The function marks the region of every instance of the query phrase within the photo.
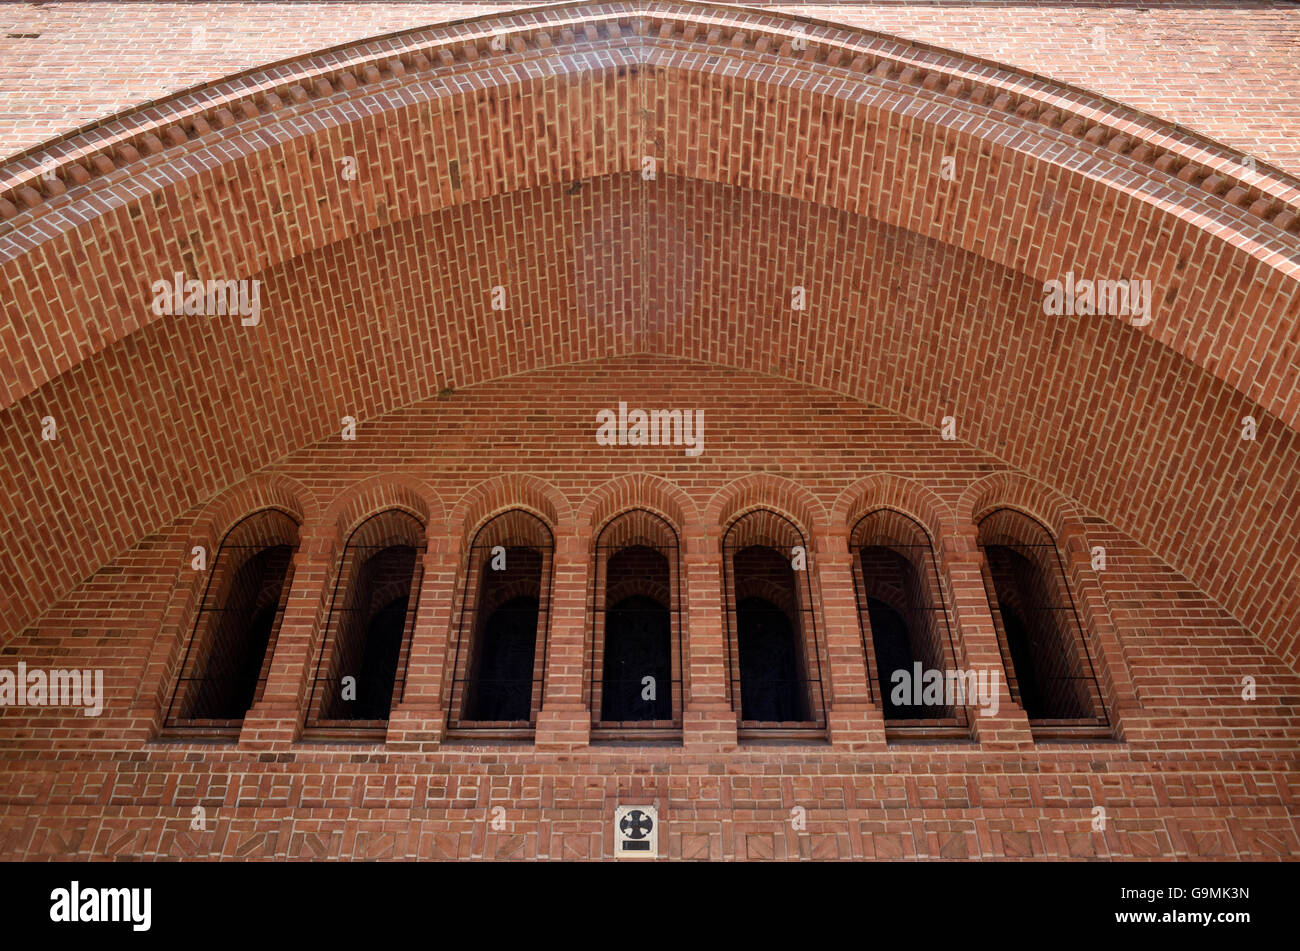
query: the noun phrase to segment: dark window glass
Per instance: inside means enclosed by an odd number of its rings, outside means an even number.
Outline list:
[[[1051,728],[1051,721],[1073,721],[1070,726],[1108,727],[1105,705],[1054,539],[1038,521],[1014,510],[999,509],[980,519],[979,539],[987,567],[986,589],[999,634],[1009,683],[1031,721],[1039,721],[1039,727]]]
[[[668,608],[654,599],[643,596],[633,596],[622,600],[607,610],[602,707],[604,720],[621,722],[670,719],[672,715],[670,617]],[[654,700],[643,699],[646,677],[654,678]]]
[[[352,532],[343,551],[315,679],[307,728],[379,729],[388,718],[404,679],[403,650],[411,624],[422,572],[418,556],[424,548],[424,527],[418,519],[403,510],[389,509],[367,519]]]
[[[680,623],[677,569],[678,547],[676,533],[666,519],[646,509],[629,509],[614,517],[600,530],[594,550],[595,562],[594,606],[591,651],[592,677],[590,694],[593,736],[609,735],[608,730],[654,731],[665,736],[682,728]]]
[[[536,596],[520,596],[511,599],[492,611],[483,627],[476,652],[467,705],[466,719],[484,721],[522,721],[529,720],[539,604]]]
[[[741,599],[737,606],[738,645],[741,683],[742,719],[754,721],[805,721],[810,719],[800,660],[800,650],[794,627],[787,613],[768,600],[756,596]]]
[[[208,579],[165,718],[165,726],[235,734],[250,707],[255,703],[264,684],[290,580],[297,541],[297,523],[281,510],[265,509],[243,519],[226,534],[209,569]]]
[[[249,557],[236,573],[228,596],[219,610],[213,612],[212,623],[207,633],[206,653],[193,689],[187,693],[180,712],[183,719],[239,720],[252,705],[275,621],[284,581],[293,553],[293,547],[282,545],[265,549]]]
[[[909,705],[898,705],[893,702],[894,690],[893,676],[895,671],[902,670],[912,675],[913,665],[916,660],[911,647],[911,636],[904,617],[880,599],[868,598],[868,609],[881,693],[884,700],[883,712],[886,719],[908,719],[922,716],[925,709]]]
[[[492,517],[477,531],[469,548],[452,669],[449,729],[525,731],[533,727],[539,710],[544,673],[553,537],[545,522],[523,509],[510,509]]]
[[[722,540],[731,701],[739,715],[742,739],[749,733],[820,730],[826,727],[825,702],[821,682],[822,656],[816,630],[807,542],[799,529],[786,517],[768,509],[754,509],[738,517],[727,529]]]
[[[1056,719],[1089,717],[1091,713],[1087,690],[1078,670],[1080,665],[1073,646],[1068,640],[1070,619],[1054,604],[1045,578],[1036,564],[1009,547],[989,544],[985,551],[1022,704],[1030,719]]]
[[[398,598],[378,610],[371,621],[366,634],[364,651],[360,668],[357,719],[387,719],[391,708],[398,665],[409,604],[409,598]]]

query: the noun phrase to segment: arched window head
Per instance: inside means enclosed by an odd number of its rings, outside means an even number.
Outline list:
[[[1057,547],[1049,532],[1038,521],[1011,509],[1000,509],[986,515],[979,523],[979,541],[987,567],[985,582],[1012,694],[1020,701],[1037,733],[1066,727],[1105,728],[1108,720],[1088,645],[1078,618]]]
[[[741,735],[790,731],[824,730],[826,721],[821,678],[822,658],[813,605],[807,542],[791,521],[772,511],[754,510],[733,521],[723,538],[724,584],[727,611],[729,659],[733,708],[739,710]]]
[[[277,509],[265,509],[243,519],[226,534],[211,565],[201,605],[189,639],[164,723],[165,728],[219,736],[237,736],[243,719],[263,689],[290,584],[293,557],[298,544],[298,525],[290,516]]]
[[[552,531],[538,517],[522,510],[510,510],[495,517],[479,530],[470,546],[453,669],[450,728],[473,730],[492,729],[517,733],[532,730],[540,707],[548,625],[551,568],[554,550]]]
[[[620,514],[602,529],[595,546],[595,569],[591,688],[593,736],[624,736],[642,732],[654,736],[680,731],[682,703],[678,545],[676,532],[662,517],[641,508]]]
[[[414,516],[399,510],[390,510],[371,517],[355,529],[344,546],[312,689],[307,726],[309,732],[384,732],[393,702],[400,698],[422,576],[422,555],[426,546],[423,526]]]
[[[966,705],[976,703],[976,698],[957,697],[955,689],[956,651],[930,536],[915,519],[893,510],[879,509],[859,519],[848,539],[854,558],[853,570],[864,652],[867,659],[873,694],[880,702],[889,732],[895,734],[969,734]]]

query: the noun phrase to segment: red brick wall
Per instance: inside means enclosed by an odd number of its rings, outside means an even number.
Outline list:
[[[478,308],[490,279],[526,274],[525,325],[544,329],[548,355],[515,366],[569,361],[619,348],[655,349],[777,372],[862,395],[875,386],[895,411],[926,419],[946,405],[962,412],[965,437],[1041,476],[1144,537],[1293,663],[1300,659],[1295,637],[1300,595],[1290,583],[1300,534],[1287,460],[1300,411],[1295,352],[1297,210],[1283,204],[1300,192],[1279,174],[1247,173],[1237,157],[1101,101],[1084,108],[1076,94],[984,65],[818,25],[808,55],[789,56],[788,23],[729,10],[651,5],[583,29],[523,30],[500,57],[455,39],[467,25],[409,35],[406,61],[390,57],[384,43],[365,46],[370,65],[339,69],[337,52],[293,65],[309,73],[231,80],[227,108],[203,110],[214,89],[128,118],[118,146],[63,162],[54,178],[32,177],[36,155],[16,164],[0,209],[12,239],[0,245],[10,294],[0,332],[10,401],[12,480],[22,492],[6,512],[15,537],[42,535],[92,511],[97,519],[82,544],[46,554],[16,543],[5,552],[2,622],[12,630],[64,595],[79,578],[214,487],[234,468],[252,469],[336,425],[321,404],[283,419],[283,391],[268,387],[269,407],[243,418],[275,419],[263,450],[227,425],[190,448],[196,394],[141,391],[149,375],[129,372],[154,440],[141,444],[119,387],[93,375],[134,361],[144,338],[116,347],[149,321],[147,279],[179,269],[212,273],[292,273],[330,243],[347,260],[345,238],[393,221],[428,222],[431,208],[482,199],[458,210],[462,258],[427,305]],[[1029,334],[1049,350],[1029,357],[1059,370],[1036,401],[1023,400],[1018,376],[1006,379],[1006,399],[982,400],[983,380],[955,397],[943,379],[970,350],[941,327],[903,352],[918,363],[904,373],[826,341],[863,342],[861,274],[924,307],[942,281],[948,245],[994,260],[1033,280],[1079,268],[1082,273],[1151,274],[1162,312],[1133,342],[1155,339],[1167,348],[1091,355],[1066,366],[1049,354],[1061,339]],[[717,202],[703,215],[671,183],[678,177],[764,188],[784,197],[731,191],[749,217],[784,214],[790,196],[821,205],[814,221],[762,239],[787,270],[770,286],[757,262],[742,271],[712,259],[697,275],[695,247],[728,220]],[[546,244],[481,243],[482,224],[534,228],[532,199],[486,200],[544,176],[571,193],[600,171],[628,169],[651,140],[664,154],[663,189],[598,193],[600,206],[557,219],[556,254],[528,257]],[[890,229],[875,255],[927,258],[932,271],[923,287],[903,287],[874,259],[841,265],[862,218],[877,218],[945,243],[941,247]],[[1096,452],[1034,458],[1041,443],[1005,438],[1055,424],[1038,409],[1070,389],[1072,418]],[[474,332],[466,345],[423,349],[461,384],[494,372],[500,352]],[[1176,479],[1189,504],[1112,490],[1195,469],[1208,443],[1213,471]],[[427,374],[382,384],[361,401],[370,412],[426,392]],[[573,65],[561,82],[522,82],[492,58]],[[814,304],[788,337],[780,302],[797,281],[813,281]],[[769,355],[716,340],[716,325],[751,319]],[[53,410],[71,430],[73,450],[36,441],[31,427]],[[160,444],[182,470],[162,486],[109,473],[153,469]],[[622,312],[651,314],[633,343],[609,329],[614,285]],[[977,378],[998,369],[1010,327],[980,344]],[[951,148],[963,172],[949,188],[935,187],[936,157]],[[341,187],[334,160],[360,151],[368,174]],[[673,63],[642,72],[619,65],[627,49]],[[378,294],[357,286],[352,300],[386,308],[393,283],[385,274]],[[465,96],[450,75],[498,84],[499,95]],[[1244,444],[1234,432],[1245,412],[1261,421],[1261,443]],[[700,326],[678,334],[666,314],[699,307]],[[838,98],[810,94],[806,84],[835,69]],[[469,148],[458,174],[447,177],[447,141]],[[402,99],[416,90],[442,104],[427,112]],[[368,370],[344,355],[333,381]],[[1153,474],[1143,451],[1159,449],[1166,472]],[[1109,387],[1121,365],[1133,397]],[[619,260],[598,246],[622,232]],[[1139,173],[1153,204],[1124,184]],[[956,282],[949,307],[972,307]],[[1122,350],[1131,339],[1106,326],[1110,342]],[[293,338],[279,356],[317,346]],[[512,147],[502,152],[501,123],[512,126]],[[303,301],[279,297],[276,306],[291,312]],[[1178,356],[1207,371],[1183,373]],[[221,465],[195,472],[196,456]]]
[[[3,620],[24,618],[169,517],[298,446],[337,430],[341,416],[370,417],[441,390],[542,366],[625,352],[663,352],[799,379],[878,403],[931,426],[954,414],[960,441],[982,446],[1127,528],[1232,610],[1293,666],[1300,661],[1300,594],[1290,582],[1300,561],[1300,500],[1294,431],[1206,373],[1114,318],[1045,318],[1037,283],[976,256],[866,219],[736,188],[626,175],[592,180],[576,191],[544,187],[413,219],[318,251],[262,275],[265,324],[250,331],[233,321],[162,318],[6,410],[0,436],[11,477],[10,506],[0,516],[9,545],[0,553],[0,598],[10,599]],[[76,545],[51,549],[44,539],[92,523]],[[60,441],[40,442],[40,420],[51,412],[61,421]],[[490,310],[489,288],[508,284],[510,310]],[[1251,413],[1261,422],[1257,441],[1240,440],[1240,419]],[[799,313],[787,306],[795,283],[807,287],[809,308]]]
[[[459,742],[400,748],[392,729],[388,747],[261,743],[248,733],[238,746],[148,740],[154,658],[174,652],[183,639],[166,616],[192,578],[187,554],[213,506],[192,511],[104,568],[2,655],[5,664],[106,667],[108,707],[98,719],[45,709],[6,709],[0,848],[6,857],[107,856],[228,857],[593,857],[612,854],[609,820],[615,802],[657,802],[671,856],[758,858],[1113,856],[1264,858],[1300,854],[1295,825],[1296,676],[1220,608],[1124,534],[1092,515],[1075,521],[1083,539],[1108,551],[1095,623],[1114,626],[1106,658],[1133,692],[1116,711],[1122,742],[1034,745],[1007,700],[998,734],[934,747],[884,747],[867,719],[861,738],[833,731],[831,743],[715,751],[708,737],[689,731],[684,747],[581,747],[551,753],[528,743],[478,747]],[[463,389],[363,422],[355,444],[332,439],[293,453],[272,469],[281,491],[297,494],[305,538],[338,538],[351,522],[419,488],[430,520],[430,565],[463,548],[467,525],[511,500],[543,503],[557,533],[556,602],[563,601],[566,568],[585,562],[608,484],[642,472],[641,489],[617,494],[682,517],[688,562],[718,564],[719,517],[762,500],[809,524],[818,616],[829,634],[854,613],[846,542],[854,499],[887,499],[936,524],[941,572],[954,594],[959,646],[969,658],[985,647],[991,628],[977,617],[979,582],[962,567],[974,541],[959,515],[963,496],[1005,465],[892,413],[794,383],[661,357],[634,356],[533,373]],[[597,447],[594,412],[621,400],[632,406],[704,409],[707,452],[691,460],[677,447]],[[299,610],[333,582],[332,568],[312,577],[316,548],[306,544],[279,643],[310,643],[323,621]],[[721,635],[719,614],[687,571],[686,618],[693,654]],[[435,572],[420,609],[433,608],[416,639],[435,652],[448,641],[454,598],[440,592]],[[583,650],[587,619],[556,610],[550,650]],[[999,498],[1027,506],[1052,526],[1047,504],[1010,479]],[[842,663],[833,670],[832,700],[847,718],[854,680]],[[193,806],[208,810],[208,831],[190,831]],[[1240,698],[1245,675],[1257,680],[1257,700]],[[789,822],[795,805],[808,810],[805,832]],[[1091,829],[1096,804],[1108,810],[1105,830]],[[497,804],[505,808],[505,829],[490,825]],[[863,476],[884,470],[905,478],[867,480]],[[530,473],[532,481],[500,482],[512,473]]]
[[[0,167],[0,666],[104,668],[110,700],[102,717],[32,707],[0,709],[0,857],[608,856],[614,804],[657,801],[672,857],[1290,857],[1298,855],[1294,699],[1300,662],[1299,189],[1295,180],[1128,109],[988,64],[826,26],[807,55],[792,54],[787,19],[665,4],[587,10],[596,26],[520,18],[504,53],[457,26],[295,62],[123,117]],[[975,521],[1001,504],[1022,508],[1054,532],[1114,731],[1110,741],[1044,742],[1003,688],[997,716],[970,715],[970,737],[934,746],[889,744],[869,689],[848,533],[879,504],[913,515],[933,538],[960,666],[1001,666]],[[1119,6],[879,4],[816,11],[1065,75],[1288,163],[1293,157],[1295,7],[1273,3],[1246,11],[1155,3],[1152,15]],[[227,4],[209,20],[220,51],[166,75],[131,70],[121,35],[145,55],[189,32],[193,7],[121,5],[107,22],[82,4],[10,10],[52,18],[51,50],[79,50],[100,91],[37,97],[24,77],[13,131],[34,138],[164,90],[328,42],[284,24],[313,13],[332,41],[458,13],[450,8]],[[662,513],[680,538],[683,724],[681,746],[591,744],[593,536],[610,517],[637,505]],[[293,516],[301,538],[264,687],[234,742],[202,744],[158,733],[203,587],[189,554],[264,505]],[[737,742],[721,549],[728,525],[757,506],[788,516],[810,546],[808,587],[827,699],[825,735],[784,746]],[[380,744],[303,743],[301,726],[345,539],[364,518],[393,505],[421,520],[427,535],[402,695]],[[487,744],[447,733],[468,544],[482,523],[517,504],[548,525],[545,672],[534,738]],[[1145,331],[1116,318],[1047,318],[1041,281],[1066,271],[1152,278],[1162,310]],[[264,322],[148,314],[149,283],[172,274],[263,280]],[[597,446],[594,413],[618,405],[705,410],[705,452]],[[1260,55],[1225,71],[1223,52],[1191,47],[1208,35]],[[1182,68],[1163,76],[1149,64],[1153,29]],[[654,182],[637,174],[647,150],[663,159]],[[228,42],[253,19],[265,45]],[[963,171],[944,187],[936,174],[945,154]],[[343,155],[361,158],[356,181],[336,175]],[[337,437],[343,415],[360,420],[356,442]],[[1239,438],[1245,414],[1260,421],[1257,441]],[[496,284],[507,287],[507,310],[488,307]],[[792,286],[807,288],[807,309],[790,309]],[[945,415],[957,417],[957,440],[939,438]],[[48,413],[60,438],[39,438]]]
[[[375,234],[430,242],[427,225],[437,208],[456,207],[457,246],[444,283],[417,306],[477,309],[493,279],[521,284],[516,332],[546,341],[543,357],[503,355],[516,369],[630,349],[673,353],[771,371],[868,397],[874,391],[889,408],[923,420],[946,408],[962,417],[962,436],[1048,480],[1147,540],[1296,666],[1300,595],[1289,582],[1300,548],[1292,453],[1298,376],[1295,183],[1275,173],[1251,172],[1221,148],[1098,100],[986,65],[824,26],[811,27],[819,41],[799,56],[788,50],[790,23],[732,10],[643,4],[577,30],[531,24],[571,9],[529,15],[504,54],[456,38],[487,26],[435,28],[406,38],[405,60],[381,42],[356,53],[368,66],[321,53],[272,75],[245,77],[124,119],[111,149],[75,137],[49,153],[62,162],[50,180],[23,158],[3,173],[13,186],[0,202],[8,480],[19,488],[5,515],[15,540],[94,515],[81,544],[36,557],[37,548],[16,543],[3,552],[0,621],[11,631],[60,598],[77,581],[233,472],[253,469],[337,425],[331,403],[349,394],[370,413],[428,392],[430,377],[401,356],[404,372],[372,380],[329,328],[310,322],[277,343],[276,357],[332,351],[333,382],[288,414],[286,380],[267,380],[265,407],[210,425],[199,446],[190,420],[205,398],[173,364],[152,376],[130,369],[131,396],[101,374],[121,374],[147,347],[149,280],[176,271],[299,274],[337,253],[318,280],[347,281],[349,254],[367,255]],[[943,271],[950,253],[977,255],[1011,269],[1028,320],[1031,283],[1076,270],[1150,276],[1161,309],[1148,329],[1115,334],[1114,320],[1080,323],[1107,342],[1069,342],[1066,363],[1053,353],[1064,338],[975,322],[979,347],[929,322],[984,305]],[[516,340],[451,327],[422,357],[460,385],[495,374],[504,349]],[[384,310],[404,281],[422,272],[410,259],[352,290],[351,305]],[[628,172],[653,141],[663,188],[609,190],[598,172]],[[925,285],[903,285],[878,258],[926,259]],[[563,79],[520,80],[506,62],[564,65]],[[794,319],[782,307],[791,287],[802,280],[814,294],[805,319]],[[268,301],[281,328],[319,287]],[[539,224],[533,202],[600,188]],[[55,411],[72,440],[58,445],[36,440],[36,423]],[[753,228],[753,218],[817,209],[808,221],[786,228]],[[698,209],[690,190],[722,181],[739,189]],[[1177,504],[1150,492],[1114,491],[1163,479],[1180,488]],[[339,155],[359,154],[366,173],[350,183],[335,174]],[[745,269],[714,255],[761,236]],[[1034,360],[1040,393],[1026,400],[1017,360]],[[963,173],[939,188],[937,159],[951,149]],[[1003,303],[1006,272],[992,268],[981,292]],[[895,229],[873,245],[859,241],[873,218]],[[856,309],[887,291],[906,299],[882,311]],[[982,399],[987,378],[1005,370],[1000,402]],[[1059,435],[1058,417],[1075,424],[1068,444],[1036,454]],[[1261,440],[1236,438],[1243,415],[1259,420]],[[892,344],[901,326],[929,328],[902,349]],[[462,81],[492,81],[493,94],[464,94]],[[242,338],[236,362],[251,358],[263,337]],[[693,308],[698,322],[674,326],[673,312]],[[180,467],[165,480],[141,477],[160,465]],[[1063,418],[1038,412],[1068,394]],[[837,76],[831,98],[809,88]]]

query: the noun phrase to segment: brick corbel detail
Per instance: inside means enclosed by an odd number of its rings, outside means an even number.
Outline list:
[[[458,608],[455,603],[461,560],[459,535],[430,537],[423,561],[423,576],[409,652],[401,700],[395,704],[390,714],[386,743],[387,748],[420,751],[437,749],[445,735],[448,718],[444,690],[448,653]]]
[[[967,706],[974,739],[987,749],[1032,749],[1034,742],[1028,718],[1021,705],[1012,698],[983,579],[984,556],[977,543],[976,526],[948,524],[945,528],[942,539],[943,554],[952,596],[954,620],[960,635],[960,647],[966,669],[996,671],[999,696],[997,715],[985,715],[977,705]]]
[[[687,526],[684,533],[688,639],[687,688],[683,727],[683,745],[693,751],[707,752],[735,750],[738,745],[738,718],[728,696],[728,658],[725,623],[722,613],[723,597],[721,571],[721,537],[718,531],[697,524]]]
[[[334,578],[334,573],[341,547],[336,526],[311,526],[304,530],[293,563],[293,577],[263,693],[245,716],[239,738],[240,748],[264,750],[283,750],[300,738],[312,672],[312,665],[326,619]]]
[[[871,699],[867,668],[863,650],[847,532],[822,534],[814,567],[821,595],[823,626],[832,700],[828,714],[829,737],[834,748],[854,751],[887,749],[883,711]]]
[[[590,742],[590,712],[584,698],[586,619],[590,539],[587,533],[569,532],[558,535],[556,540],[551,597],[550,626],[542,707],[538,715],[535,742],[536,749],[565,751],[586,747]]]

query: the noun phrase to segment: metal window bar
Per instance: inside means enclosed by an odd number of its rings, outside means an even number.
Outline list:
[[[646,509],[633,509],[621,513],[606,524],[598,537],[594,550],[595,563],[594,578],[588,597],[588,616],[591,620],[588,695],[593,739],[661,739],[682,733],[684,697],[682,642],[683,637],[680,551],[678,533],[664,518]],[[605,668],[609,612],[619,604],[609,604],[609,587],[615,580],[610,572],[609,562],[621,553],[642,548],[662,558],[668,577],[664,580],[669,628],[669,676],[665,682],[656,682],[657,706],[652,713],[668,712],[669,716],[619,720],[605,717],[610,690],[623,690],[634,697],[633,707],[638,706],[644,691],[644,678],[635,672],[625,677],[609,677]],[[653,578],[645,578],[645,588],[653,588]],[[665,687],[670,692],[665,705],[663,696]],[[639,519],[645,522],[639,528],[633,523]],[[653,701],[644,701],[648,708]]]
[[[1076,704],[1072,715],[1030,715],[1031,730],[1040,738],[1107,736],[1113,729],[1089,647],[1058,548],[1047,529],[1035,518],[1013,510],[995,510],[980,520],[980,546],[985,554],[986,570],[982,577],[1012,695],[1023,707],[1025,700],[1009,637],[999,591],[994,578],[994,558],[989,558],[989,548],[1011,550],[1028,562],[1039,579],[1031,602],[1016,605],[1016,612],[1023,617],[1035,658],[1033,677],[1043,682],[1043,693]],[[1023,536],[985,542],[984,523],[1009,513],[1042,540],[1025,542]],[[1044,677],[1040,669],[1045,667],[1052,672]],[[1015,595],[1019,596],[1021,586],[1017,583]]]
[[[212,564],[163,720],[163,730],[191,736],[237,738],[247,710],[262,698],[293,581],[297,526],[290,516],[276,509],[265,509],[244,517],[227,532]],[[202,714],[215,712],[212,690],[230,689],[230,680],[256,661],[258,670],[249,702],[239,716],[216,717]],[[246,616],[244,625],[239,625],[239,614],[249,615],[249,604],[231,608],[232,595],[257,600],[275,599],[264,647],[259,642],[239,644],[235,641],[249,639],[247,624],[255,618]],[[243,577],[257,557],[268,555],[256,578]],[[249,535],[264,539],[244,544],[229,540]],[[230,590],[238,582],[242,591]],[[253,657],[260,647],[261,656]]]
[[[408,680],[409,667],[413,644],[414,633],[421,596],[425,571],[424,553],[425,549],[421,547],[417,555],[406,619],[402,637],[402,645],[398,662],[398,676],[394,692],[398,703],[406,700],[405,692]]]
[[[958,654],[944,586],[929,533],[912,517],[891,509],[877,509],[861,518],[850,534],[852,541],[866,521],[883,512],[892,518],[901,519],[920,541],[908,543],[869,536],[860,543],[853,542],[852,568],[861,642],[866,661],[870,694],[873,702],[877,701],[877,687],[887,691],[889,678],[882,682],[869,612],[867,569],[864,563],[864,550],[871,548],[881,548],[898,553],[915,570],[919,561],[922,570],[917,580],[927,594],[930,606],[927,610],[943,632],[941,667],[943,671],[956,671]],[[908,738],[926,738],[969,737],[971,728],[966,703],[954,705],[945,715],[910,718],[887,718],[885,724],[887,734]],[[917,635],[908,625],[909,638]],[[879,702],[884,709],[886,699],[882,696]],[[923,610],[914,605],[912,611]]]
[[[467,553],[454,654],[450,674],[448,729],[451,736],[458,734],[481,738],[498,736],[505,739],[526,738],[534,732],[542,700],[548,652],[550,605],[553,588],[554,537],[549,527],[538,517],[519,508],[498,514],[478,529]],[[516,585],[521,592],[536,588],[537,605],[531,678],[489,678],[476,675],[474,668],[485,625],[492,617],[482,617],[483,598],[491,593],[492,584]],[[527,700],[528,717],[511,720],[482,720],[471,718],[470,701],[486,706],[520,704],[523,697]],[[501,580],[489,581],[494,547],[505,547],[506,569]],[[520,554],[531,552],[541,557],[533,579],[519,577]]]
[[[392,514],[384,511],[364,522],[353,531],[341,557],[309,699],[305,730],[313,738],[382,736],[387,731],[388,716],[369,718],[329,716],[340,711],[335,699],[343,694],[345,677],[354,676],[357,700],[369,697],[371,691],[390,694],[389,707],[403,696],[411,643],[422,585],[424,540],[422,528],[412,517],[411,536],[407,541],[389,541],[373,544],[356,544],[355,537],[375,520]],[[386,666],[367,679],[336,671],[340,649],[363,655],[377,609],[369,597],[375,586],[366,571],[376,559],[390,552],[395,560],[410,556],[413,561],[405,588],[407,597],[398,652],[390,671]],[[397,549],[410,549],[410,554],[397,553]],[[390,586],[390,594],[401,590]],[[343,639],[357,642],[343,645]],[[372,707],[367,712],[378,712]]]
[[[800,690],[811,716],[809,720],[740,720],[738,732],[741,739],[824,736],[827,726],[827,714],[822,672],[824,647],[819,632],[811,587],[812,554],[802,532],[786,517],[771,509],[757,508],[744,513],[731,523],[723,539],[723,588],[726,613],[729,684],[732,708],[743,717],[744,705],[737,610],[735,555],[750,547],[768,547],[791,564],[796,546],[803,549],[806,561],[805,570],[791,571],[793,578],[797,608],[790,620],[793,624],[801,672],[796,678],[768,678],[761,687],[767,694],[776,694],[781,686],[793,686]],[[772,528],[785,537],[784,544],[768,534],[772,544],[756,545],[738,542],[738,538],[747,529],[746,520],[766,519]]]

